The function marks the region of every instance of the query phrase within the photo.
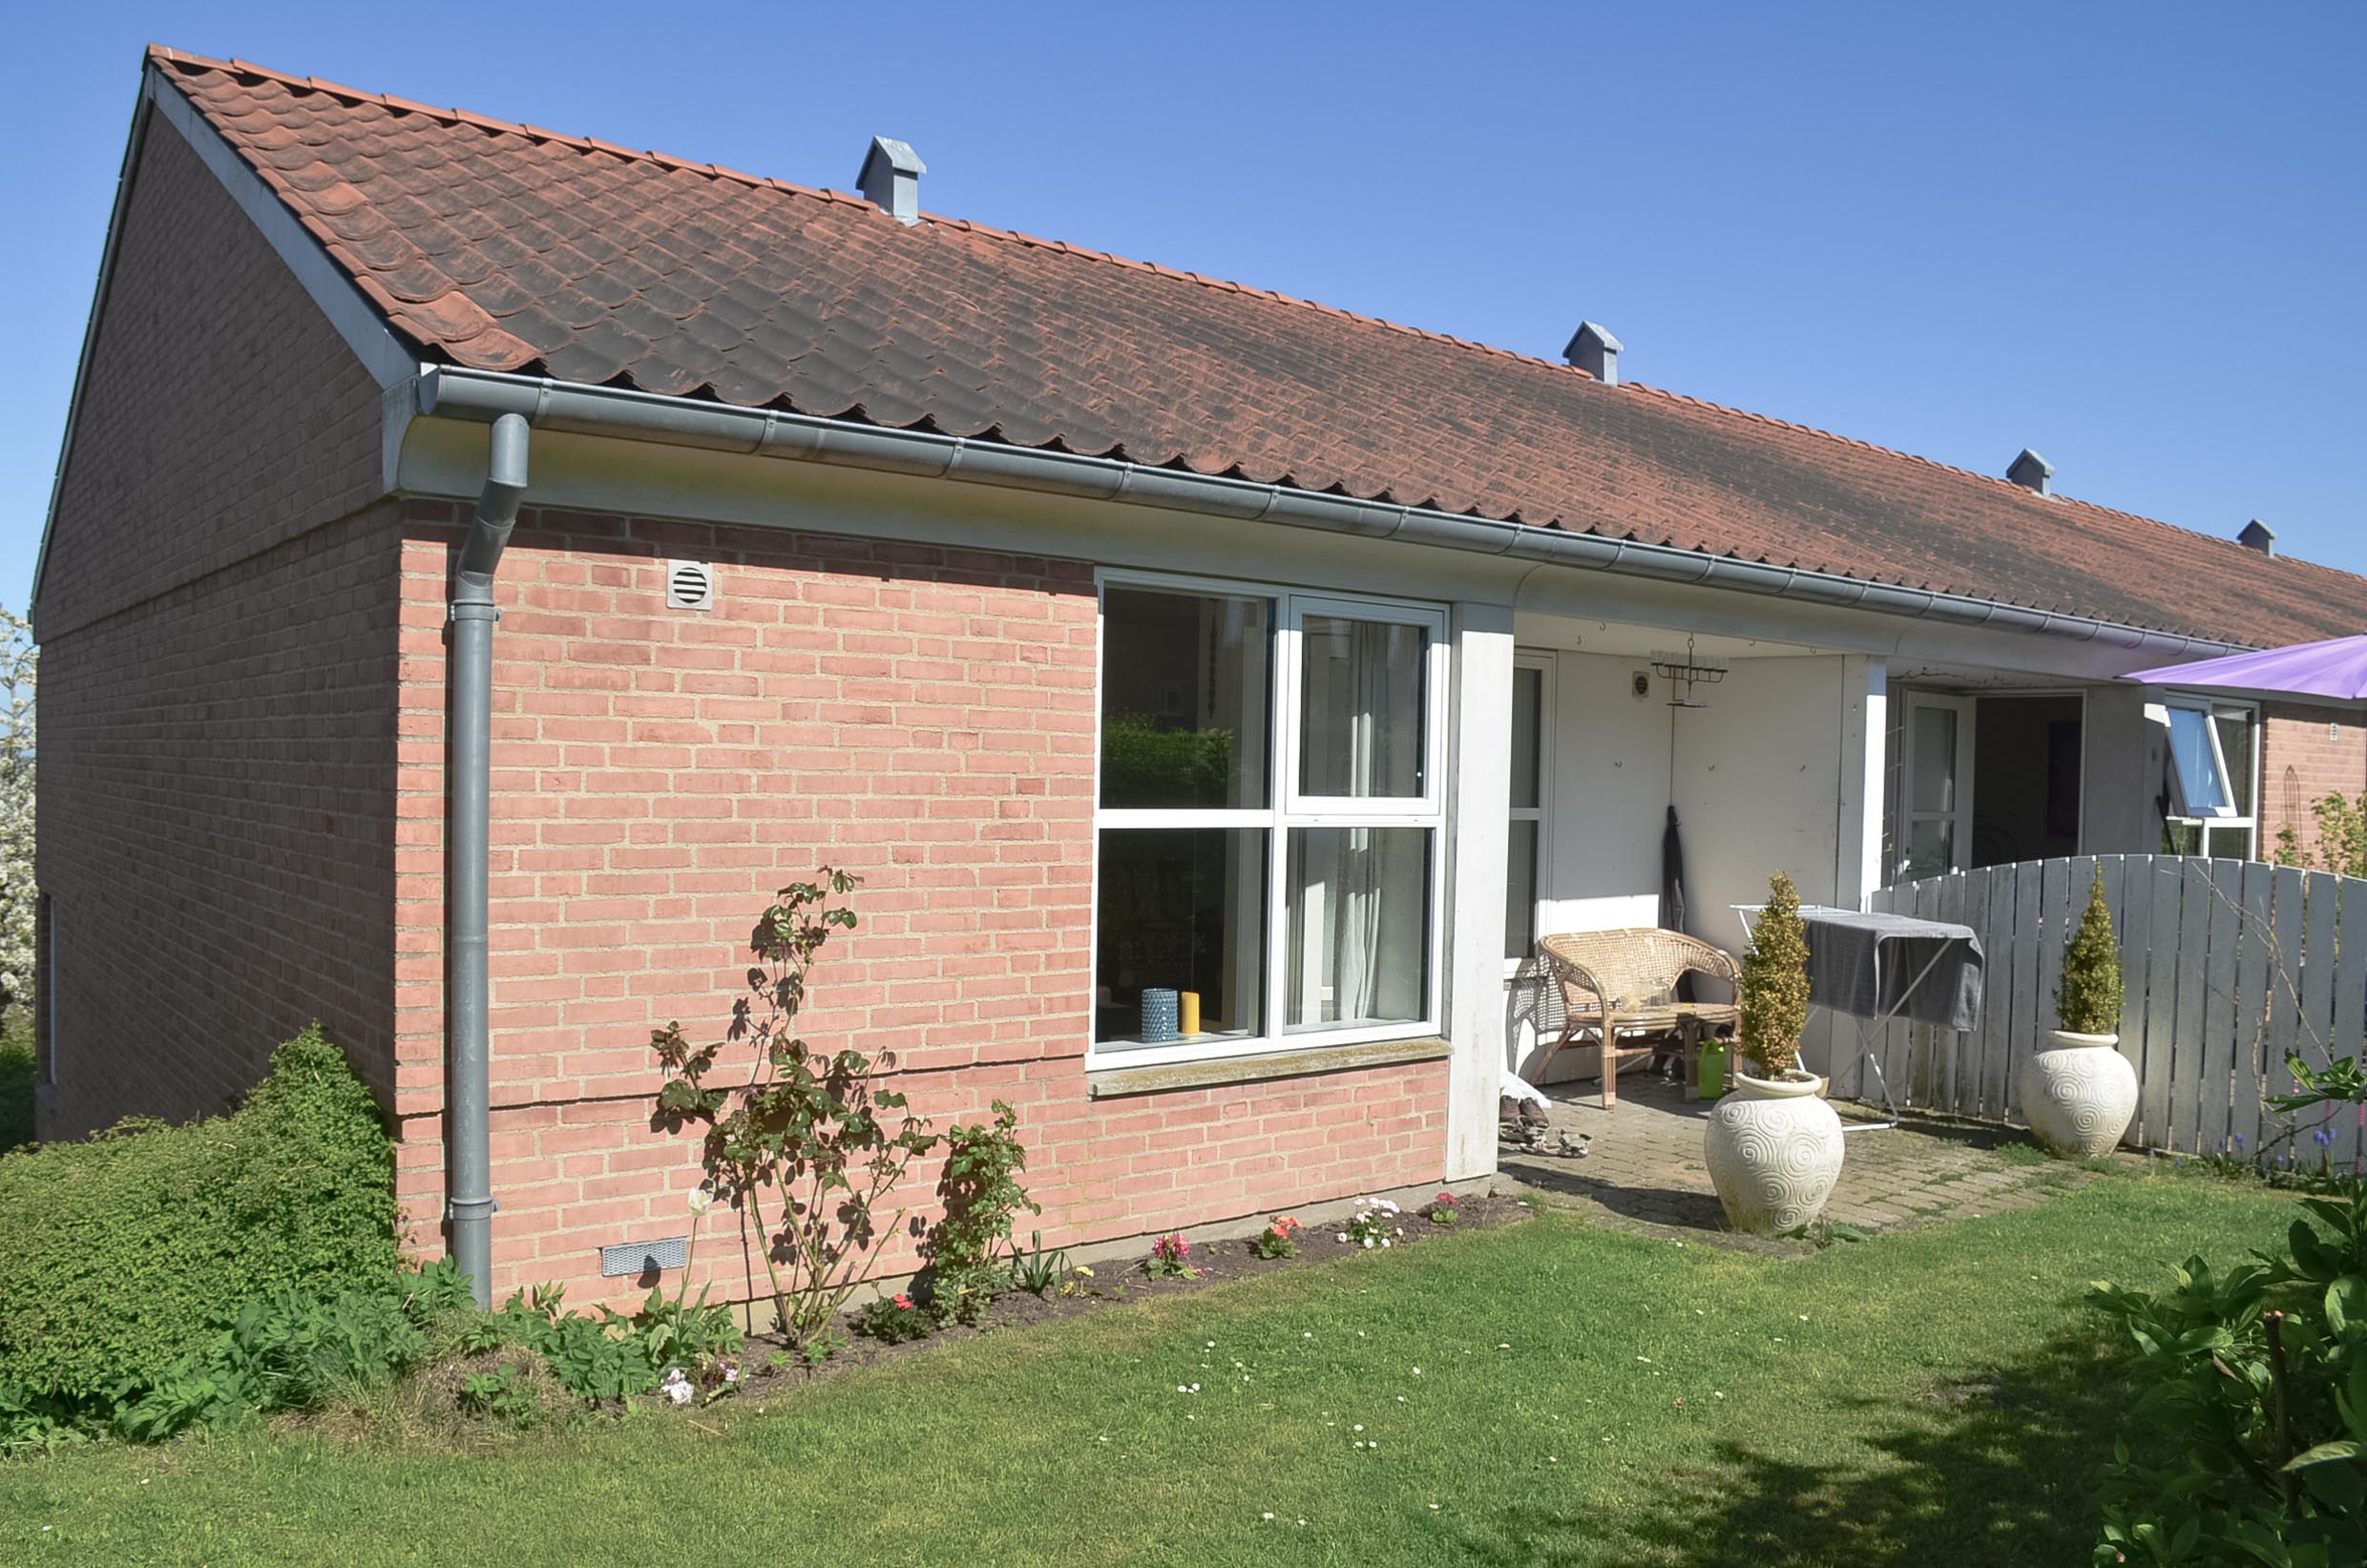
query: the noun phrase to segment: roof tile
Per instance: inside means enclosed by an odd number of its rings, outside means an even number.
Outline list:
[[[429,359],[516,371],[1091,452],[1464,512],[2258,643],[2354,632],[2367,615],[2367,580],[1786,423],[1634,384],[1607,388],[1573,367],[1199,275],[956,220],[898,225],[862,198],[159,49],[151,60],[268,182],[393,326]]]

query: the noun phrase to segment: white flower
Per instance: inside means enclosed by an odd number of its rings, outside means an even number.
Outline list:
[[[708,1189],[702,1186],[692,1190],[687,1199],[687,1205],[693,1216],[702,1216],[710,1210],[715,1201],[714,1194]]]
[[[1417,1365],[1411,1369],[1412,1374],[1416,1376],[1421,1375],[1422,1370]]]
[[[1348,1238],[1345,1231],[1334,1236],[1336,1241],[1343,1244],[1347,1242]]]
[[[661,1387],[661,1390],[675,1406],[680,1407],[689,1404],[694,1396],[693,1389],[678,1369],[671,1370]]]
[[[728,1384],[736,1384],[739,1380],[742,1370],[736,1366],[726,1366],[723,1373],[724,1381]]]

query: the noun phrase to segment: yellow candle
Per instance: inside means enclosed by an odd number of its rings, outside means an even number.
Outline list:
[[[1192,991],[1182,991],[1179,995],[1180,1032],[1184,1036],[1195,1035],[1201,1032],[1201,998],[1199,993]]]

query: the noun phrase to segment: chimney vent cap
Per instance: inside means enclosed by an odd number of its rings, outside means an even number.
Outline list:
[[[2043,496],[2051,494],[2051,479],[2055,471],[2054,467],[2033,449],[2024,448],[2008,467],[2005,476],[2011,481]]]
[[[2255,517],[2249,521],[2235,537],[2238,543],[2270,557],[2276,556],[2275,540],[2277,536],[2274,531]]]
[[[1583,321],[1563,350],[1566,362],[1585,371],[1606,385],[1618,386],[1617,358],[1623,346],[1606,328],[1591,321]]]
[[[874,136],[856,181],[863,196],[909,226],[918,222],[917,185],[927,167],[910,144],[899,139]]]

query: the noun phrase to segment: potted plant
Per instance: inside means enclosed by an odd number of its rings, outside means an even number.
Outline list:
[[[2019,1086],[2023,1114],[2040,1143],[2057,1156],[2074,1159],[2100,1157],[2115,1148],[2133,1116],[2138,1093],[2133,1066],[2116,1050],[2124,993],[2117,945],[2099,868],[2079,928],[2065,948],[2056,1000],[2059,1028],[2052,1032],[2050,1048],[2034,1053],[2020,1074]]]
[[[1749,1065],[1734,1075],[1732,1089],[1709,1115],[1706,1136],[1706,1162],[1729,1223],[1738,1229],[1766,1235],[1808,1226],[1820,1215],[1843,1165],[1843,1141],[1838,1116],[1818,1093],[1823,1080],[1796,1066],[1809,1004],[1808,950],[1796,889],[1787,874],[1771,876],[1770,901],[1758,918],[1742,968],[1738,1050]]]

